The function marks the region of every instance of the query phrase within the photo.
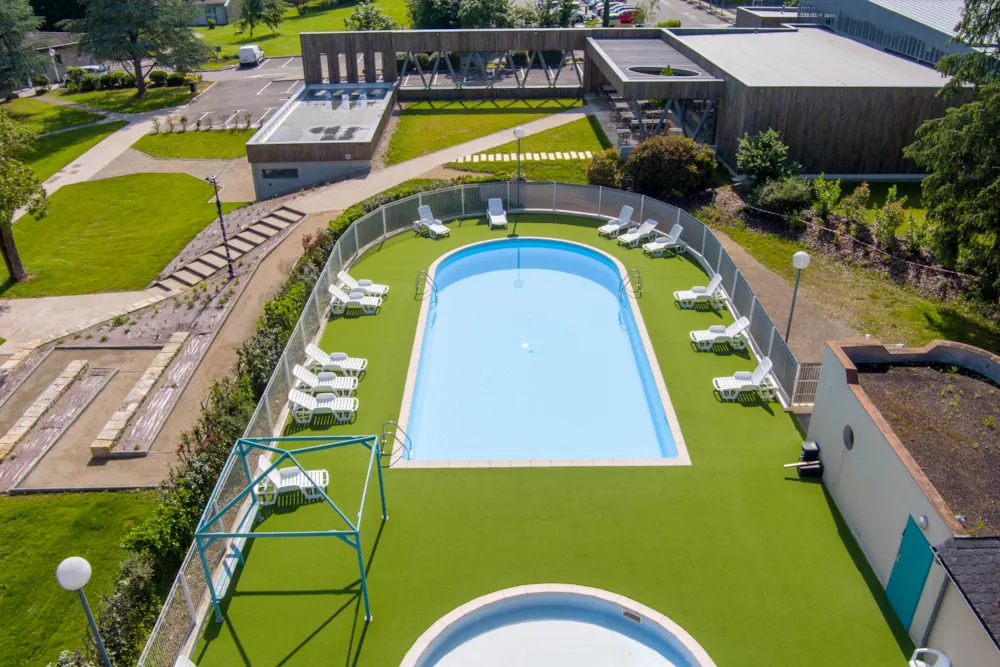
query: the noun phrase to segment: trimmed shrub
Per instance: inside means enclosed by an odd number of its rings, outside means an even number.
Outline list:
[[[68,67],[65,73],[64,79],[68,85],[79,87],[82,80],[86,73],[81,67]]]
[[[812,183],[814,200],[813,207],[814,213],[826,223],[830,214],[836,207],[840,199],[841,191],[840,180],[832,181],[827,181],[824,174],[822,172]]]
[[[616,188],[621,188],[623,175],[622,170],[623,165],[619,150],[615,148],[610,148],[594,153],[594,156],[586,165],[587,184]]]
[[[211,18],[206,19],[206,24],[209,30],[214,30],[217,24],[216,20]]]
[[[793,177],[769,181],[755,191],[751,197],[753,205],[765,210],[782,215],[794,216],[810,206],[812,198],[812,187],[809,181]]]
[[[46,87],[50,84],[50,80],[48,76],[44,74],[36,74],[31,76],[30,80],[32,85],[37,88],[42,88]]]
[[[870,199],[870,189],[867,182],[862,182],[852,193],[844,197],[840,204],[840,210],[845,219],[847,231],[855,236],[861,237],[856,233],[859,225],[867,226],[866,213]]]
[[[103,74],[99,75],[99,87],[103,90],[110,90],[118,87],[118,78],[116,77],[114,72],[108,72]]]
[[[167,80],[168,76],[167,72],[163,70],[153,70],[149,72],[148,77],[151,83],[155,85],[161,86],[165,84]]]
[[[85,73],[80,82],[78,87],[81,92],[88,92],[98,90],[100,86],[100,77],[92,73]]]
[[[681,27],[681,20],[677,19],[668,19],[670,20],[661,21],[656,23],[654,27],[666,28],[670,28]]]
[[[691,191],[701,189],[709,185],[717,164],[714,153],[707,145],[698,143],[689,138],[676,135],[659,135],[644,140],[630,152],[627,162],[627,168],[635,190],[640,193],[663,199],[669,197],[681,197]]]
[[[880,207],[875,209],[873,226],[872,227],[875,239],[879,246],[886,249],[892,248],[897,240],[896,233],[906,219],[905,202],[907,197],[897,198],[897,189],[894,184],[888,190],[885,203]]]
[[[795,175],[799,172],[800,166],[788,157],[788,146],[783,143],[780,133],[772,129],[768,129],[764,132],[751,136],[745,133],[743,138],[739,141],[737,153],[737,168],[751,180],[761,183],[771,180],[783,180]]]
[[[166,86],[171,87],[183,86],[186,82],[186,75],[181,72],[172,72],[166,76]]]

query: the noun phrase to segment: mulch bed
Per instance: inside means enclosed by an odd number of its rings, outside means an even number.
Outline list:
[[[1000,386],[983,376],[968,370],[944,365],[859,365],[860,384],[953,511],[966,517],[965,526],[973,536],[1000,536],[1000,396]]]

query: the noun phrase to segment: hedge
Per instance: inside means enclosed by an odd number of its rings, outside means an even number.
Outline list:
[[[254,334],[239,347],[232,375],[215,381],[197,422],[190,432],[183,434],[177,451],[183,462],[158,489],[158,502],[150,516],[124,536],[121,544],[127,553],[121,561],[115,591],[101,598],[97,622],[113,665],[135,664],[194,536],[196,525],[236,440],[242,437],[311,292],[337,240],[355,220],[387,203],[421,192],[431,191],[463,183],[487,182],[497,180],[492,176],[437,181],[415,186],[404,183],[346,209],[325,228],[304,238],[304,253],[274,298],[266,302]],[[58,662],[58,667],[92,667],[97,649],[89,644],[84,651],[65,651]]]

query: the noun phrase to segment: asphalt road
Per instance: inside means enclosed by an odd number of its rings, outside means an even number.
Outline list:
[[[730,25],[701,9],[696,8],[681,0],[658,0],[655,21],[658,22],[673,19],[679,19],[684,27],[698,27],[725,26]]]

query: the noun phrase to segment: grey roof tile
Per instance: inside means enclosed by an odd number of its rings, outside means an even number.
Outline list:
[[[950,538],[935,549],[941,561],[960,590],[988,629],[995,643],[1000,647],[1000,538],[992,537],[977,538],[973,537]]]

